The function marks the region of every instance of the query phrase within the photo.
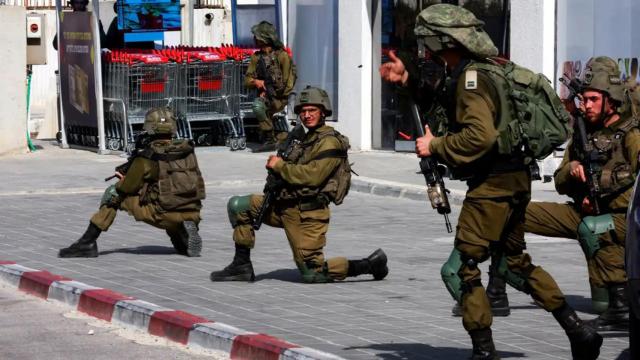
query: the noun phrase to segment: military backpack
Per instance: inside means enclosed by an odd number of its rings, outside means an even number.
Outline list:
[[[333,136],[337,138],[341,146],[339,149],[333,149],[324,151],[317,155],[313,160],[317,160],[325,158],[341,158],[340,163],[322,187],[319,192],[336,205],[340,205],[348,193],[351,185],[351,176],[352,170],[351,165],[348,160],[348,151],[350,147],[349,138],[334,130],[319,135],[319,140],[324,137],[329,136]]]
[[[158,162],[159,170],[157,188],[158,186],[158,200],[161,207],[167,211],[196,211],[201,209],[201,200],[205,199],[205,186],[196,158],[193,145],[187,140],[173,140],[169,145],[152,143],[153,154],[150,158]]]
[[[527,165],[530,161],[543,159],[549,155],[557,148],[566,142],[570,135],[569,115],[547,78],[542,74],[537,74],[510,61],[498,62],[489,58],[489,62],[474,62],[469,65],[467,71],[476,69],[487,74],[492,80],[500,102],[498,110],[497,128],[498,132],[497,145],[498,153],[506,155],[522,154]],[[473,85],[465,83],[465,86]]]

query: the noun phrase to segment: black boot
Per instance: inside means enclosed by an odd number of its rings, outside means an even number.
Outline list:
[[[90,222],[90,223],[84,234],[75,242],[68,247],[59,250],[58,256],[61,258],[84,257],[98,257],[98,250],[96,241],[102,231],[97,226]]]
[[[275,151],[277,142],[273,131],[265,131],[263,134],[263,142],[261,145],[251,151],[254,153]]]
[[[629,324],[629,307],[628,300],[626,296],[626,283],[608,285],[609,300],[609,304],[607,309],[595,319],[585,321],[586,324],[598,331],[627,331]]]
[[[472,341],[473,349],[472,356],[469,358],[472,360],[499,360],[492,338],[492,333],[490,327],[485,329],[473,330],[469,332]]]
[[[561,307],[551,312],[565,331],[570,341],[573,360],[594,360],[598,358],[603,340],[602,336],[597,333],[593,328],[585,324],[568,304],[564,303]]]
[[[174,233],[167,232],[175,249],[178,254],[190,257],[199,257],[202,247],[202,240],[199,234],[197,223],[190,221],[184,221],[181,225],[178,231]]]
[[[351,277],[363,274],[372,274],[375,280],[381,280],[388,275],[387,259],[386,255],[382,249],[378,249],[366,258],[361,260],[349,260],[348,265],[348,271],[347,276]]]
[[[486,289],[486,293],[490,304],[493,316],[505,317],[510,315],[510,309],[508,299],[506,292],[506,283],[504,279],[497,275],[495,264],[489,267],[489,282]],[[452,314],[455,316],[462,316],[462,312],[460,304],[456,303],[452,309]]]
[[[215,282],[222,281],[255,281],[255,276],[250,257],[250,248],[236,243],[235,246],[235,255],[231,264],[219,271],[215,271],[210,274],[210,280]]]
[[[510,316],[510,310],[509,303],[506,291],[506,283],[504,279],[497,274],[497,266],[492,264],[489,268],[489,280],[486,291],[491,307],[493,316]]]

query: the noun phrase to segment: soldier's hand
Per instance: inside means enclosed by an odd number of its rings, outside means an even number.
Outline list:
[[[380,74],[383,80],[394,83],[399,83],[403,85],[406,85],[409,75],[401,59],[396,56],[394,51],[392,49],[389,54],[390,61],[381,65],[379,69]]]
[[[569,162],[570,170],[570,175],[574,178],[582,182],[586,182],[586,176],[584,172],[584,168],[582,164],[581,165],[579,161],[573,161]]]
[[[253,82],[254,86],[259,90],[266,90],[266,88],[263,80],[254,79]]]
[[[282,158],[276,155],[270,155],[267,161],[266,166],[267,169],[273,169],[281,160],[282,162]]]
[[[126,176],[118,171],[117,170],[114,174],[119,180],[123,180],[125,177]]]
[[[582,213],[585,214],[592,214],[594,211],[593,205],[591,203],[590,199],[587,197],[585,197],[582,202]]]
[[[429,126],[425,124],[425,135],[416,139],[416,143],[415,147],[418,157],[426,157],[431,156],[431,152],[429,148],[430,143],[434,137],[430,130]]]

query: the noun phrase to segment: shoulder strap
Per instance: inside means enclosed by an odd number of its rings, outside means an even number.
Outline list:
[[[347,151],[340,149],[329,149],[321,152],[313,158],[308,161],[310,161],[323,159],[328,158],[348,158]]]

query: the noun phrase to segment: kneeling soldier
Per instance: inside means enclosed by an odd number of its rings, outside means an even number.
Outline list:
[[[262,220],[268,225],[284,229],[293,253],[294,260],[302,275],[303,281],[309,283],[323,283],[363,274],[372,274],[375,280],[382,280],[388,273],[386,254],[380,248],[368,257],[360,260],[350,260],[340,257],[325,260],[323,249],[326,243],[326,238],[330,217],[329,202],[340,204],[347,193],[350,179],[350,169],[347,157],[348,139],[325,124],[325,117],[331,115],[332,111],[327,93],[320,88],[307,87],[302,91],[295,104],[295,112],[308,130],[306,135],[299,124],[290,134],[285,143],[286,149],[269,157],[266,166],[271,173],[264,195],[233,196],[228,203],[229,218],[234,229],[233,236],[236,251],[232,263],[222,270],[211,272],[211,281],[253,281],[255,277],[250,257],[250,250],[255,245],[255,230]],[[298,134],[296,140],[292,141],[294,134]]]
[[[117,167],[115,176],[120,179],[116,184],[108,187],[103,195],[98,212],[93,215],[89,225],[82,237],[70,246],[59,251],[59,257],[98,257],[98,251],[96,241],[102,231],[107,231],[115,219],[118,210],[125,210],[137,220],[165,230],[169,236],[174,247],[179,254],[194,257],[200,256],[202,245],[198,230],[200,219],[201,200],[205,198],[204,182],[199,169],[192,142],[184,139],[173,139],[177,129],[173,112],[168,108],[155,108],[146,113],[143,128],[145,132],[139,136],[135,150],[127,163]]]

